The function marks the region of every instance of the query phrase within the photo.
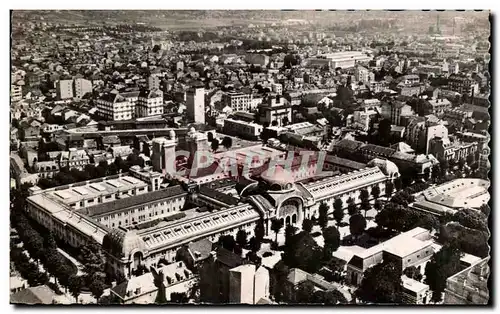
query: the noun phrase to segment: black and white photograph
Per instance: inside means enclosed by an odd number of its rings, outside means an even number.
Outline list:
[[[157,305],[241,305],[281,307],[288,305],[352,306],[401,305],[411,306],[484,305],[491,304],[491,160],[492,12],[488,10],[121,10],[14,10],[10,10],[10,43],[9,170],[10,178],[9,237],[10,304],[18,305]]]

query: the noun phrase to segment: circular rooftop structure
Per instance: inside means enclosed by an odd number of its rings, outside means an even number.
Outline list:
[[[144,254],[147,250],[144,241],[133,231],[128,231],[126,232],[120,229],[114,229],[107,234],[106,234],[103,240],[103,248],[116,257],[121,258],[125,258],[129,259],[134,252],[141,252]]]
[[[273,168],[269,168],[260,175],[261,179],[268,183],[271,187],[272,190],[288,190],[293,188],[293,184],[295,180],[293,174],[289,171],[280,166],[277,166]]]
[[[399,170],[397,166],[394,163],[390,161],[385,159],[376,158],[368,162],[367,166],[375,166],[379,168],[385,175],[392,179],[399,177]]]

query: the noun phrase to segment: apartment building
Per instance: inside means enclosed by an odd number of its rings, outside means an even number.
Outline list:
[[[22,99],[22,86],[16,85],[11,85],[11,102],[13,102],[18,101]]]
[[[193,87],[187,91],[186,96],[186,106],[188,118],[189,119],[194,122],[204,124],[205,122],[205,89],[202,87]]]
[[[130,102],[121,95],[117,94],[110,93],[104,95],[99,99],[97,101],[97,114],[101,117],[106,120],[114,121],[129,120],[135,118],[135,103]]]
[[[228,92],[222,96],[222,102],[224,106],[228,106],[234,110],[232,111],[250,111],[252,107],[252,95],[238,92]]]
[[[163,98],[163,93],[159,90],[142,90],[139,95],[137,103],[135,107],[135,111],[136,117],[146,117],[158,115],[162,115],[164,111]]]
[[[61,80],[57,82],[56,83],[57,98],[61,100],[66,99],[70,99],[74,97],[73,90],[73,80]]]
[[[239,120],[229,118],[224,120],[224,125],[223,129],[224,133],[228,134],[242,137],[247,139],[258,140],[261,133],[263,129],[262,125],[256,123]]]
[[[92,93],[92,82],[89,80],[82,78],[76,78],[74,81],[74,94],[75,98],[81,99],[84,95],[88,93]]]

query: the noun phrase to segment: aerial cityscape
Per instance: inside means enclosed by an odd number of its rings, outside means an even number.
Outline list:
[[[10,304],[189,305],[245,304],[277,306],[291,304],[346,305],[404,304],[409,305],[490,305],[490,232],[488,227],[490,192],[490,11],[369,11],[105,10],[12,10],[11,14],[10,81]]]

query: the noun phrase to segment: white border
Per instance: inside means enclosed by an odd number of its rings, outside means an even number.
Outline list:
[[[3,151],[0,158],[4,159],[1,178],[2,190],[7,193],[2,198],[4,204],[2,211],[3,219],[0,219],[1,229],[5,234],[0,240],[4,245],[3,257],[5,266],[1,268],[0,274],[4,277],[4,290],[0,293],[2,313],[14,311],[14,307],[9,304],[9,296],[8,285],[9,279],[7,270],[9,256],[8,252],[9,244],[7,238],[9,217],[8,212],[9,187],[8,152],[8,139],[9,121],[8,115],[9,94],[8,83],[10,79],[10,66],[8,60],[10,60],[10,40],[9,36],[10,24],[10,9],[241,9],[328,9],[333,8],[338,10],[347,9],[354,9],[363,10],[369,8],[373,10],[382,9],[403,9],[407,10],[432,9],[490,9],[494,15],[500,12],[498,1],[484,0],[468,1],[458,0],[438,3],[434,0],[404,1],[392,1],[388,0],[368,1],[351,0],[347,1],[320,1],[316,0],[300,1],[275,1],[263,0],[241,1],[195,1],[191,0],[177,1],[119,1],[115,2],[98,0],[74,1],[35,1],[17,0],[13,2],[5,1],[1,3],[2,29],[0,33],[2,37],[2,42],[8,45],[1,51],[4,71],[2,77],[2,91],[4,103],[2,117],[4,121],[0,126],[3,130],[0,139],[5,142],[1,146]],[[368,308],[302,308],[287,308],[256,308],[260,312],[264,313],[274,311],[288,311],[292,310],[307,311],[311,310],[318,311],[360,313]],[[254,310],[254,308],[236,308],[232,307],[204,308],[194,308],[190,307],[182,311],[193,312],[197,310],[226,311]],[[124,307],[128,311],[132,310],[142,312],[146,310],[162,310],[174,313],[183,310],[178,308],[136,308]],[[56,310],[87,311],[86,309],[78,308],[55,308],[36,308],[41,313]],[[94,312],[115,311],[124,310],[121,308],[97,308],[93,307],[87,309]],[[494,111],[493,121],[500,121],[500,109]],[[500,146],[500,137],[491,136],[496,148]],[[384,311],[391,308],[379,308],[375,307],[368,310]],[[472,308],[450,308],[446,310],[472,310]],[[497,187],[493,186],[493,196],[499,195]],[[499,73],[498,69],[499,63],[495,62],[494,74]],[[495,297],[497,293],[492,289],[490,297]],[[500,33],[494,31],[496,41]],[[496,100],[498,100],[498,91],[494,90]],[[403,310],[422,310],[422,308],[405,309]],[[496,213],[495,220],[499,219],[500,215]],[[435,311],[437,308],[429,308],[428,311]],[[496,59],[498,50],[492,58]],[[393,307],[398,310],[403,308]],[[495,171],[495,179],[498,171]],[[496,24],[500,23],[496,19]],[[492,72],[492,77],[496,78]],[[493,130],[492,135],[496,134]],[[491,211],[496,212],[495,208]]]

